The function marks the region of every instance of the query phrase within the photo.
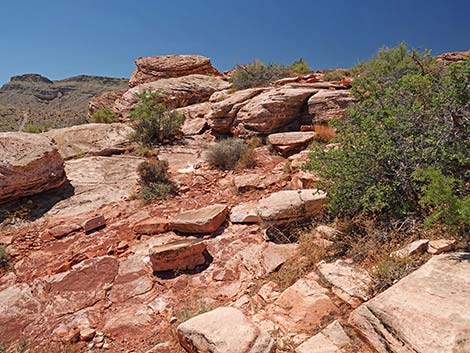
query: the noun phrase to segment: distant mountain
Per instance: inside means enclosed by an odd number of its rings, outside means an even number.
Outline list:
[[[38,74],[26,74],[12,77],[10,81],[0,88],[0,131],[16,131],[33,126],[42,129],[58,128],[80,124],[86,122],[87,109],[90,99],[97,94],[129,87],[127,79],[81,75],[61,80],[51,80]]]

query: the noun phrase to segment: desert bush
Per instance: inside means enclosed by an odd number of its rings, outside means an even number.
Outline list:
[[[293,76],[302,75],[304,75],[312,73],[312,69],[308,66],[308,63],[301,58],[300,59],[293,62],[288,68],[289,74]]]
[[[164,199],[176,194],[177,188],[175,184],[171,180],[168,171],[168,162],[165,160],[161,160],[154,162],[144,162],[139,165],[138,169],[141,185],[141,189],[138,195],[140,199],[147,203],[160,199]]]
[[[108,124],[113,123],[118,121],[118,118],[116,114],[111,110],[107,108],[105,108],[97,111],[92,114],[91,121],[93,123],[106,123]]]
[[[32,123],[29,123],[25,126],[24,131],[24,132],[31,133],[40,133],[48,131],[46,126]]]
[[[325,70],[323,74],[323,79],[326,81],[338,81],[342,80],[345,76],[346,75],[342,72],[338,70]]]
[[[231,78],[232,84],[235,89],[243,89],[266,86],[277,80],[289,76],[289,69],[282,65],[272,64],[266,65],[260,61],[255,61],[251,64],[245,65],[238,65],[235,70]]]
[[[155,92],[145,91],[136,95],[140,102],[130,112],[131,118],[137,122],[133,127],[135,131],[131,136],[132,140],[139,143],[145,147],[151,147],[164,142],[169,142],[181,134],[180,129],[184,121],[184,115],[169,110],[162,104],[157,102],[159,94]]]
[[[228,138],[217,143],[210,147],[205,158],[209,164],[214,166],[223,170],[232,170],[238,168],[244,169],[245,168],[253,168],[255,164],[254,147],[249,145],[244,140],[233,138]]]
[[[214,305],[206,299],[198,297],[194,298],[190,298],[181,305],[175,312],[175,316],[177,319],[178,323],[184,322],[194,317],[210,311],[215,309]]]
[[[327,143],[334,139],[336,135],[335,129],[332,127],[326,124],[317,124],[319,125],[314,125],[314,130],[315,134],[314,138],[315,140],[320,142]]]
[[[464,190],[469,188],[462,182],[464,181],[449,176],[445,176],[440,170],[433,168],[422,169],[418,167],[413,174],[414,180],[419,183],[421,193],[419,202],[421,206],[426,208],[428,216],[425,221],[425,226],[429,227],[438,223],[448,225],[456,234],[465,235],[470,239],[470,195]]]
[[[6,249],[4,246],[0,245],[0,268],[8,268],[10,264],[9,261],[9,257],[7,253]]]
[[[432,166],[447,175],[466,183],[470,182],[470,156],[468,152],[470,147],[470,62],[451,65],[448,69],[438,64],[428,53],[409,50],[404,43],[396,48],[380,50],[377,55],[360,67],[360,76],[354,80],[352,90],[358,102],[348,113],[344,121],[335,122],[337,135],[334,141],[339,143],[340,148],[325,151],[323,145],[314,142],[309,162],[305,167],[318,173],[324,179],[323,186],[328,189],[328,207],[332,216],[349,217],[363,213],[389,220],[419,214],[419,188],[412,176],[416,168]]]

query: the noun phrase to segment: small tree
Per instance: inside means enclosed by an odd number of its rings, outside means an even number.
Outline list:
[[[135,141],[141,144],[145,147],[151,147],[164,142],[170,141],[180,135],[180,129],[185,119],[184,115],[168,110],[162,103],[157,102],[160,96],[157,92],[145,91],[137,95],[139,102],[135,108],[131,110],[130,115],[132,119],[137,121],[134,127],[135,133],[130,137]]]
[[[312,73],[312,69],[308,66],[308,63],[301,58],[300,59],[293,62],[288,68],[289,74],[294,76],[299,75],[305,75],[311,73]]]

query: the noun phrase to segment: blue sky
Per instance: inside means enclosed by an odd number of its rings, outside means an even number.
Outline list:
[[[52,79],[58,79],[80,74],[104,75],[128,78],[133,69],[135,57],[179,53],[195,53],[209,56],[220,71],[232,68],[235,64],[249,62],[254,59],[287,64],[300,57],[308,61],[312,68],[348,67],[371,56],[379,47],[395,45],[404,40],[413,47],[430,49],[436,54],[446,51],[470,50],[470,0],[391,0],[387,1],[321,0],[240,0],[236,1],[208,0],[46,0],[4,0],[0,6],[0,84],[5,82],[13,75],[25,73],[40,73]]]

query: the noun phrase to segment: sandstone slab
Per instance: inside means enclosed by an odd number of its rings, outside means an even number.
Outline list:
[[[372,283],[372,279],[368,273],[343,260],[338,260],[331,263],[321,262],[318,266],[318,270],[325,280],[333,286],[333,292],[344,301],[355,307],[356,307],[363,301],[370,299],[369,289]]]
[[[59,129],[55,129],[42,133],[54,141],[61,155],[65,160],[78,157],[82,157],[86,155],[92,155],[103,156],[122,153],[130,142],[129,137],[134,131],[132,128],[126,125],[117,123],[109,124],[103,124],[85,124]]]
[[[129,83],[130,87],[134,87],[140,84],[154,81],[166,78],[174,78],[193,74],[214,75],[221,75],[212,65],[210,59],[206,57],[198,55],[168,55],[164,56],[139,57],[135,62],[137,67],[131,77]]]
[[[169,230],[169,224],[168,220],[160,217],[152,217],[139,222],[134,227],[134,231],[138,234],[155,234],[164,233]]]
[[[248,320],[242,312],[234,308],[222,307],[195,317],[179,325],[177,329],[178,337],[181,344],[188,352],[195,353],[203,353],[207,352],[218,353],[271,353],[275,351],[275,344],[273,339],[263,330],[255,326],[255,324]]]
[[[258,201],[257,212],[261,219],[265,221],[277,221],[297,219],[318,215],[321,211],[326,199],[326,193],[320,190],[314,189],[304,189],[302,190],[285,190],[274,193]]]
[[[346,351],[342,349],[347,349],[351,342],[350,338],[348,336],[341,325],[338,321],[334,321],[319,333],[306,341],[298,347],[295,352],[298,353],[345,353]]]
[[[248,202],[242,203],[232,208],[230,212],[230,221],[233,223],[256,223],[260,221],[259,216],[257,212],[257,202],[255,201]]]
[[[396,251],[391,254],[391,256],[395,256],[401,258],[405,258],[413,255],[418,253],[426,251],[429,241],[430,240],[424,239],[419,239],[407,245],[401,249]]]
[[[15,133],[7,132],[5,133],[0,133],[0,203],[36,194],[48,190],[54,189],[62,185],[66,179],[66,175],[64,171],[64,162],[56,147],[49,138],[37,134]]]
[[[71,216],[86,212],[94,211],[105,205],[125,200],[136,190],[139,184],[139,177],[137,171],[138,166],[144,161],[144,159],[128,156],[113,156],[111,157],[87,157],[79,159],[67,161],[65,167],[67,175],[73,189],[73,193],[70,197],[55,204],[48,212],[49,215]]]
[[[442,253],[447,252],[452,250],[456,242],[454,239],[439,239],[437,240],[432,240],[428,242],[428,252],[434,255],[437,255]]]
[[[275,149],[279,151],[283,154],[287,154],[293,151],[301,149],[308,146],[308,144],[312,142],[316,133],[309,131],[302,132],[300,131],[296,131],[294,132],[288,132],[272,134],[268,136],[268,141]]]
[[[217,204],[206,207],[183,212],[173,218],[170,222],[170,228],[177,231],[185,233],[197,233],[195,234],[211,233],[215,232],[226,220],[228,209],[227,205]]]
[[[334,119],[339,119],[344,118],[346,109],[351,105],[354,100],[349,90],[321,90],[309,98],[308,103],[308,113],[313,116],[314,123],[325,122]]]
[[[151,248],[149,253],[151,265],[154,272],[173,270],[190,270],[199,265],[203,265],[206,261],[204,254],[206,250],[206,246],[204,242],[196,239],[187,239],[183,240],[177,241],[162,245],[158,245]]]
[[[426,264],[385,291],[362,305],[352,312],[349,321],[374,348],[378,353],[461,353],[470,351],[470,292],[470,253],[451,253],[432,257]]]
[[[308,86],[296,87],[284,86],[279,88],[273,88],[259,94],[248,101],[237,113],[232,125],[231,132],[235,135],[240,136],[262,134],[269,134],[278,131],[291,123],[300,116],[309,98],[319,90]]]

